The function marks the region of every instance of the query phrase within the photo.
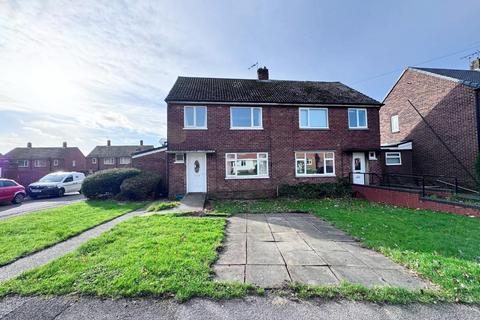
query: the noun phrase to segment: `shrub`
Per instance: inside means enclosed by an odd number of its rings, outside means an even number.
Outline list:
[[[340,180],[335,183],[325,183],[317,184],[307,183],[303,183],[296,185],[282,185],[279,189],[279,195],[281,196],[301,198],[313,198],[336,197],[345,197],[351,195],[351,189],[349,184],[344,181]]]
[[[120,192],[120,186],[124,180],[140,174],[141,170],[130,168],[118,168],[114,169],[111,169],[99,171],[91,175],[87,176],[83,182],[82,187],[82,193],[88,198],[108,198],[112,197],[116,195]]]
[[[143,200],[152,199],[159,195],[161,190],[161,176],[157,174],[150,172],[143,172],[135,176],[125,179],[120,186],[120,192],[117,197],[118,199],[127,200]]]

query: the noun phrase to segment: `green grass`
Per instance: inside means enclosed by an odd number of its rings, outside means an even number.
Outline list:
[[[323,200],[306,200],[276,199],[274,200],[244,201],[220,201],[212,203],[215,211],[233,214],[237,213],[310,212],[328,221],[361,240],[365,245],[378,251],[398,262],[414,270],[440,287],[439,298],[450,301],[475,302],[480,302],[480,219],[438,212],[400,208],[386,205],[377,204],[355,199]],[[302,290],[311,293],[316,290]]]
[[[216,250],[221,244],[224,234],[225,218],[204,218],[161,216],[154,216],[135,217],[118,225],[108,232],[84,244],[76,251],[37,269],[28,272],[0,286],[0,295],[15,293],[22,294],[62,294],[75,293],[114,297],[149,296],[168,297],[172,295],[181,300],[196,296],[205,296],[215,298],[238,297],[245,295],[252,287],[241,284],[228,284],[211,281],[212,270],[210,266],[217,258]]]
[[[148,206],[147,211],[151,212],[155,212],[168,209],[174,208],[180,205],[180,202],[172,201],[157,201],[159,202],[155,202]]]
[[[146,205],[143,203],[129,203],[121,204],[111,201],[87,201],[73,204],[62,207],[45,210],[0,221],[0,265],[4,265],[28,254],[35,252],[71,237],[83,231],[101,223],[112,219],[118,216]]]

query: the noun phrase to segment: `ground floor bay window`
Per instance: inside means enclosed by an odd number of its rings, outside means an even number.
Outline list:
[[[335,157],[334,152],[328,151],[314,151],[312,152],[295,152],[296,176],[335,176]]]
[[[262,178],[268,178],[268,153],[226,153],[226,178],[229,179]]]

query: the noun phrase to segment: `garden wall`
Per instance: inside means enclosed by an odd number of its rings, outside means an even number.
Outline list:
[[[480,208],[479,208],[465,204],[454,203],[444,200],[430,199],[422,198],[420,193],[415,191],[407,191],[375,186],[352,185],[352,190],[357,198],[361,198],[371,201],[415,209],[425,209],[437,211],[441,211],[460,215],[480,217]]]

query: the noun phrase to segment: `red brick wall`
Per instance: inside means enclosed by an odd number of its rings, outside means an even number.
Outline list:
[[[382,151],[382,161],[381,159],[382,169],[383,173],[398,174],[402,174],[411,175],[413,172],[413,154],[412,150],[404,150],[399,152],[401,152],[401,160],[402,164],[398,166],[387,166],[385,162],[385,151]]]
[[[443,203],[439,201],[423,199],[421,198],[419,193],[415,192],[401,191],[368,186],[352,185],[352,191],[355,192],[357,197],[376,202],[395,205],[397,206],[415,209],[424,209],[447,212],[462,215],[480,217],[480,210],[466,206]]]
[[[410,99],[427,121],[474,175],[475,159],[478,151],[475,90],[455,82],[408,69],[401,78],[384,101],[385,105],[381,108],[380,116],[382,144],[398,142],[402,140],[413,140],[413,173],[419,174],[458,176],[461,184],[474,185],[472,178],[461,167],[425,124],[406,100]],[[392,133],[390,126],[390,116],[399,114],[400,133]]]
[[[95,164],[92,163],[92,157],[87,157],[86,159],[86,163],[87,171],[93,173],[102,170],[117,168],[128,168],[132,167],[132,160],[130,164],[120,164],[120,158],[118,157],[115,158],[115,164],[112,165],[104,164],[104,158],[100,157],[94,157],[97,159],[97,163]]]
[[[145,155],[140,157],[132,158],[132,166],[141,170],[151,172],[158,174],[162,177],[162,190],[164,193],[167,189],[167,172],[166,161],[167,155],[165,151],[163,151]]]
[[[259,196],[275,195],[277,187],[283,184],[294,184],[303,182],[318,183],[335,181],[336,178],[327,177],[317,178],[295,178],[295,151],[312,151],[331,150],[335,152],[335,170],[337,177],[347,177],[351,169],[351,153],[345,153],[344,150],[353,148],[367,151],[379,149],[380,142],[379,125],[379,115],[377,107],[368,109],[368,130],[349,130],[348,125],[348,115],[347,108],[329,107],[329,130],[311,130],[299,129],[298,107],[263,107],[263,130],[230,130],[230,106],[208,105],[207,122],[208,130],[183,130],[183,105],[169,104],[168,109],[168,133],[169,151],[202,150],[215,150],[216,154],[207,155],[207,179],[208,191],[211,196],[233,195],[250,197],[252,193]],[[225,180],[225,155],[229,152],[269,152],[269,179]],[[172,195],[185,193],[185,164],[174,164],[173,155],[169,155],[169,191]],[[379,172],[382,168],[378,161],[369,161],[371,169]]]

